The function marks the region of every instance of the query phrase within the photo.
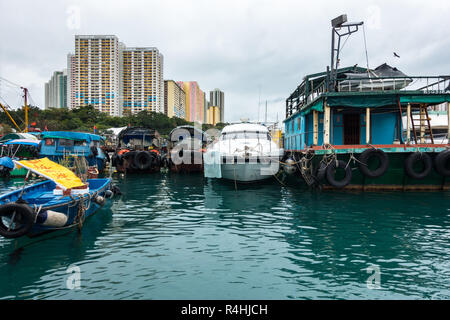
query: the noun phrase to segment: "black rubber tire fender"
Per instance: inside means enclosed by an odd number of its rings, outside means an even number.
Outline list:
[[[441,175],[445,177],[450,177],[450,150],[446,150],[442,151],[436,156],[435,161],[435,167],[437,172]]]
[[[154,162],[154,158],[150,153],[145,151],[141,151],[136,154],[134,158],[134,166],[141,170],[145,170],[151,167],[153,162]]]
[[[327,170],[327,165],[323,162],[321,161],[317,168],[316,177],[319,182],[324,180],[323,179],[325,178]]]
[[[428,176],[432,169],[432,162],[431,157],[427,153],[415,152],[416,153],[412,153],[406,157],[404,165],[405,166],[405,170],[408,175],[409,176],[415,179],[423,179],[427,176]],[[416,172],[414,169],[414,164],[419,161],[423,161],[424,169],[420,172]]]
[[[6,238],[18,238],[25,235],[29,233],[33,226],[35,222],[35,215],[31,207],[26,204],[18,203],[8,203],[0,206],[0,235]],[[16,213],[14,220],[15,222],[19,222],[20,226],[16,229],[8,230],[9,226],[6,226],[3,221],[3,217],[12,217],[15,211]]]
[[[386,153],[379,149],[368,149],[360,154],[359,159],[360,163],[358,164],[360,171],[366,176],[372,178],[376,178],[382,176],[386,172],[389,167],[389,159]],[[371,157],[375,157],[379,159],[380,164],[376,170],[370,170],[367,165],[368,162]]]
[[[337,188],[342,188],[348,185],[350,182],[352,178],[352,170],[349,164],[347,167],[347,163],[345,161],[341,160],[335,161],[337,160],[333,160],[328,166],[326,170],[326,177],[329,184]],[[345,171],[345,175],[343,179],[338,181],[335,177],[335,172],[337,168],[343,168]]]

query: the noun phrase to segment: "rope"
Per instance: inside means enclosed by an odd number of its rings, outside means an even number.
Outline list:
[[[368,71],[370,70],[369,65],[368,53],[366,41],[366,37],[364,23],[363,26],[363,35],[364,39],[365,53],[366,58],[367,70]]]

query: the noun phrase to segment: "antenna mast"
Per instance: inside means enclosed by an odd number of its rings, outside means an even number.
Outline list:
[[[343,14],[330,21],[332,25],[331,60],[331,70],[330,75],[329,91],[335,91],[336,81],[336,72],[338,68],[339,63],[340,45],[341,41],[341,37],[345,36],[349,36],[353,33],[358,32],[359,26],[363,25],[363,22],[351,23],[347,23],[347,15]],[[342,27],[345,32],[340,33]],[[337,48],[335,39],[337,35]]]

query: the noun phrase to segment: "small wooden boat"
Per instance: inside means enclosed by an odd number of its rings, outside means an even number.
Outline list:
[[[153,129],[137,127],[131,127],[122,130],[118,136],[118,145],[113,156],[111,157],[112,165],[116,167],[117,171],[123,173],[152,173],[160,171],[161,163],[160,151],[161,141],[159,133]]]
[[[168,152],[163,160],[164,164],[169,168],[171,172],[177,172],[175,173],[183,172],[187,173],[196,172],[203,172],[203,154],[206,150],[207,134],[201,130],[193,126],[187,125],[179,126],[172,130],[169,134]]]
[[[116,187],[111,186],[111,179],[87,179],[85,184],[70,170],[51,161],[47,158],[24,161],[13,161],[18,165],[45,178],[49,179],[0,196],[0,235],[6,238],[17,238],[25,236],[34,237],[52,231],[77,227],[81,228],[85,219],[93,214],[111,198],[117,191]]]

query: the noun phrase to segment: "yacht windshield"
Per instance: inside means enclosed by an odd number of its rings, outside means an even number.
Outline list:
[[[237,139],[252,139],[267,140],[271,140],[270,136],[268,132],[247,131],[235,131],[237,132],[223,133],[221,137],[222,140]]]

